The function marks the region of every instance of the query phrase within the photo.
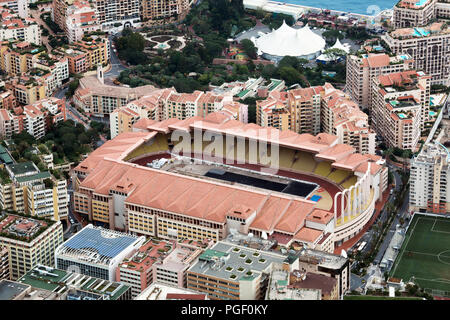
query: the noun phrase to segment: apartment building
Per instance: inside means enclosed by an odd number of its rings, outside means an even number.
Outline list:
[[[375,151],[375,133],[369,129],[368,122],[368,116],[360,110],[357,104],[350,100],[350,97],[340,90],[335,89],[331,84],[327,83],[323,86],[318,86],[314,87],[289,90],[287,92],[273,91],[269,94],[268,98],[264,100],[260,100],[256,102],[257,114],[257,124],[261,126],[267,126],[274,127],[281,130],[289,130],[302,133],[316,134],[320,132],[325,132],[339,136],[339,143],[344,143],[352,146],[360,153],[369,153],[373,154]]]
[[[93,0],[92,3],[93,8],[97,11],[98,15],[98,19],[103,29],[111,28],[120,25],[120,27],[129,26],[138,26],[140,21],[140,0],[123,0],[119,1],[97,0]]]
[[[4,139],[10,139],[14,133],[19,133],[19,119],[10,112],[12,111],[5,109],[0,109],[0,136]]]
[[[85,33],[88,33],[101,30],[101,27],[96,10],[90,6],[90,2],[83,0],[77,0],[72,3],[72,5],[68,6],[66,10],[65,27],[64,29],[70,43],[81,41]]]
[[[311,249],[307,249],[300,252],[298,256],[298,266],[297,270],[301,272],[308,272],[325,275],[336,279],[338,284],[338,296],[340,300],[350,289],[350,261],[345,257],[326,252]]]
[[[385,34],[381,37],[387,44],[394,54],[407,54],[413,58],[414,62],[414,69],[423,71],[427,74],[431,76],[431,84],[437,84],[450,85],[450,47],[448,43],[450,40],[450,27],[444,22],[435,22],[422,27],[418,27],[400,28]]]
[[[238,102],[234,102],[231,95],[226,94],[224,95],[207,92],[196,91],[191,94],[181,93],[177,93],[175,89],[170,88],[168,89],[156,89],[149,94],[131,102],[124,106],[116,109],[110,113],[110,121],[111,137],[113,138],[121,133],[132,131],[134,124],[141,119],[146,119],[158,121],[174,118],[182,120],[194,117],[208,117],[215,113],[216,121],[221,122],[227,119],[234,119],[243,122],[248,120],[248,106]]]
[[[9,264],[12,280],[18,279],[38,264],[43,264],[49,266],[54,266],[54,254],[56,249],[63,241],[63,228],[61,222],[59,221],[26,217],[16,214],[12,214],[0,213],[0,245],[7,247],[9,254]]]
[[[353,147],[358,152],[364,154],[375,154],[375,141],[376,133],[369,127],[367,114],[361,111],[356,103],[350,99],[350,97],[340,90],[336,89],[328,83],[324,85],[325,92],[321,100],[321,132],[324,132],[336,135],[339,139],[339,142]]]
[[[447,0],[426,0],[422,1],[406,0],[401,0],[394,6],[392,23],[395,28],[399,28],[416,27],[426,25],[437,19],[450,19],[450,2]]]
[[[0,69],[10,76],[17,76],[27,72],[33,68],[34,68],[34,63],[37,58],[45,49],[31,44],[30,42],[15,42],[11,43],[7,42],[3,42],[2,46],[0,48]]]
[[[7,247],[2,245],[0,245],[0,281],[4,279],[10,279],[9,262],[9,252]]]
[[[282,265],[275,265],[273,270],[270,275],[269,284],[265,299],[270,300],[339,300],[339,289],[337,279],[327,275],[310,272],[302,272],[299,270],[294,270],[291,272],[284,270]]]
[[[257,110],[257,124],[263,126],[272,126],[282,130],[291,130],[300,133],[305,133],[316,134],[320,132],[320,118],[321,96],[324,90],[323,86],[316,86],[316,87],[293,89],[286,92],[275,90],[268,93],[268,97],[264,100],[260,100],[256,102]]]
[[[10,110],[16,107],[16,99],[12,91],[4,89],[4,81],[1,85],[0,91],[0,109],[6,109]]]
[[[41,37],[39,25],[37,23],[33,18],[25,17],[27,18],[22,18],[17,14],[12,12],[8,9],[4,7],[0,7],[0,14],[2,21],[0,25],[0,41],[8,40],[12,39],[21,41],[25,41],[37,45],[41,45]]]
[[[410,211],[441,213],[450,213],[450,154],[448,149],[443,145],[436,141],[436,142],[424,145],[419,155],[412,159],[411,163],[410,178],[410,197],[409,207]]]
[[[402,72],[385,75],[380,76],[373,81],[373,100],[372,123],[373,127],[385,140],[388,146],[414,150],[420,138],[420,135],[425,123],[429,118],[430,94],[430,83],[431,77],[420,71],[411,70]]]
[[[116,281],[116,270],[120,263],[141,247],[145,241],[145,237],[140,237],[116,231],[106,229],[89,224],[62,244],[56,249],[54,257],[56,266],[59,269],[72,271],[77,270],[77,273],[102,279],[112,281]]]
[[[378,54],[370,53],[368,54],[363,53],[356,55],[347,55],[346,74],[346,91],[354,101],[358,103],[360,107],[371,110],[372,84],[373,79],[380,75],[404,71],[413,69],[413,59],[408,55],[403,53],[393,56],[384,53]]]
[[[258,300],[264,298],[270,274],[274,265],[282,265],[288,271],[294,270],[298,265],[298,259],[291,261],[286,261],[286,256],[277,253],[257,250],[233,244],[227,242],[219,241],[214,246],[207,250],[198,257],[198,261],[189,268],[187,274],[187,288],[196,291],[207,294],[211,299],[220,300]]]
[[[431,0],[419,1],[419,2],[411,0],[400,0],[393,9],[393,14],[392,25],[396,28],[401,28],[421,26],[428,24],[431,20],[436,18],[436,11],[435,7],[438,0]]]
[[[12,12],[18,14],[19,17],[24,19],[29,17],[28,8],[28,1],[26,0],[1,0],[0,2],[0,6],[3,7],[8,8]]]
[[[27,105],[32,104],[38,101],[47,97],[48,89],[48,84],[52,79],[51,74],[42,71],[36,70],[36,74],[32,75],[28,75],[18,76],[11,79],[6,83],[5,87],[13,92],[17,102],[23,105]]]
[[[75,1],[73,0],[53,0],[52,3],[52,9],[51,14],[52,20],[62,29],[60,30],[65,30],[66,14],[67,8]]]
[[[82,40],[74,43],[69,48],[84,52],[86,55],[86,64],[88,69],[93,69],[100,65],[106,65],[110,60],[110,55],[109,40],[104,37],[96,37],[94,35],[92,41],[86,41]]]
[[[58,56],[42,52],[36,56],[33,62],[33,68],[38,68],[38,69],[47,71],[51,76],[47,77],[50,79],[47,82],[47,96],[51,96],[56,89],[62,87],[63,81],[69,78],[69,72],[68,61],[67,57],[62,56]]]
[[[67,183],[65,179],[59,180],[55,179],[48,171],[40,172],[38,168],[31,162],[26,162],[6,165],[4,169],[4,178],[0,186],[0,203],[4,209],[8,209],[38,217],[43,217],[50,218],[55,220],[68,219],[68,213],[69,197],[67,191]]]
[[[131,288],[131,294],[134,299],[137,296],[156,280],[154,276],[153,265],[166,256],[173,250],[174,244],[171,242],[161,241],[150,237],[139,249],[128,258],[126,258],[118,265],[116,272],[116,281],[129,285]]]
[[[86,53],[80,50],[76,49],[68,49],[64,51],[64,55],[67,57],[68,61],[69,73],[72,74],[80,74],[85,72],[90,69],[89,68]]]
[[[97,65],[105,65],[109,63],[110,59],[109,40],[105,38],[93,35],[92,37],[92,41],[85,41],[81,39],[68,45],[68,49],[60,48],[56,48],[54,51],[58,52],[58,54],[68,59],[68,69],[71,74],[79,74],[97,68]]]
[[[80,84],[74,95],[74,102],[76,106],[83,108],[87,112],[102,117],[107,116],[116,109],[126,105],[132,101],[149,94],[158,89],[151,85],[148,85],[134,88],[124,87],[120,87],[112,85],[108,85],[104,83],[103,72],[102,67],[97,67],[97,76],[87,76],[80,79]]]
[[[304,288],[294,287],[291,283],[291,278],[297,280],[297,277],[294,278],[290,276],[290,272],[286,270],[283,270],[282,265],[276,265],[272,271],[270,277],[268,287],[265,296],[265,300],[322,300],[322,291],[319,287],[319,285],[315,285],[314,288]],[[299,272],[298,271],[294,271],[296,276]]]
[[[154,24],[160,21],[162,22],[168,19],[171,20],[176,20],[178,16],[188,13],[190,2],[189,0],[142,0],[140,3],[141,7],[140,14],[142,23],[147,25],[150,19],[150,24]]]
[[[175,246],[169,254],[156,262],[153,266],[153,280],[159,283],[180,288],[187,288],[187,271],[191,265],[195,262],[197,258],[204,250],[213,245],[212,241],[197,242],[193,241],[183,240],[185,241],[175,242]]]
[[[272,127],[276,128],[280,130],[290,130],[294,131],[296,127],[290,126],[293,125],[291,119],[291,114],[287,106],[287,93],[277,91],[272,93],[264,100],[256,100],[256,123],[261,126],[266,127]]]
[[[14,115],[10,110],[4,109],[0,109],[0,135],[10,138],[13,133],[19,133],[25,130],[26,131],[37,139],[42,138],[48,131],[51,125],[66,120],[65,101],[54,97],[50,97],[22,107],[14,109]]]

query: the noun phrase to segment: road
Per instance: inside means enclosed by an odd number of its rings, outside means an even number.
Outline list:
[[[110,34],[108,38],[110,45],[110,59],[111,69],[107,72],[105,72],[105,79],[110,79],[112,80],[118,77],[120,73],[128,68],[119,60],[118,55],[114,52],[113,41],[114,35]],[[120,32],[115,35],[120,36]]]
[[[409,192],[407,192],[401,208],[394,219],[386,236],[380,246],[376,256],[373,262],[374,265],[379,265],[386,250],[393,236],[400,219],[401,218],[405,219],[408,215],[409,196]],[[395,182],[395,186],[392,193],[388,198],[388,202],[392,204],[395,199],[395,193],[400,190],[402,186],[402,182],[400,174],[397,172],[397,168],[393,165],[386,163],[393,174]],[[362,251],[363,255],[369,252],[371,248],[371,241],[376,235],[374,228],[370,228],[356,245],[358,245],[365,240],[367,244]],[[363,281],[366,282],[370,275],[368,274],[362,277],[351,273],[350,284],[350,290],[355,290],[364,286]],[[374,223],[374,225],[383,224],[388,218],[386,211],[384,209]]]

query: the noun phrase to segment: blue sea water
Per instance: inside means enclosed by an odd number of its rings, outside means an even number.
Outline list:
[[[283,0],[274,0],[283,3],[295,4],[319,8],[341,11],[355,13],[371,15],[375,15],[379,12],[386,9],[392,9],[397,2],[397,0],[381,0],[373,1],[355,0]]]

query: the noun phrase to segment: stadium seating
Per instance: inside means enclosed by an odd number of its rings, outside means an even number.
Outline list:
[[[324,161],[321,162],[320,161],[314,171],[315,174],[325,177],[327,177],[330,173],[332,169],[331,167],[331,163]]]
[[[295,151],[293,150],[281,147],[280,146],[279,153],[279,164],[280,168],[288,169],[291,168],[294,160],[294,157]]]
[[[351,174],[351,172],[342,170],[335,170],[329,174],[328,177],[330,179],[335,182],[339,184]]]
[[[348,189],[349,188],[355,184],[356,184],[357,180],[357,177],[353,175],[342,183],[341,182],[341,186],[345,189]]]
[[[312,155],[312,154],[301,151],[297,151],[296,153],[297,159],[292,165],[292,169],[299,171],[309,172],[313,172],[315,168],[316,164],[316,163]]]
[[[131,152],[124,160],[128,160],[136,158],[143,155],[151,154],[159,152],[167,151],[169,147],[168,145],[167,136],[158,134],[153,140],[152,144],[145,143],[140,146],[136,149]]]

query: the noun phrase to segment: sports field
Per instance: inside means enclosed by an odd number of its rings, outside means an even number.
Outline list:
[[[450,295],[450,219],[415,214],[407,233],[399,254],[391,271],[391,277],[400,278],[405,282],[410,280],[414,276],[415,281],[421,287],[433,294],[440,295]]]

